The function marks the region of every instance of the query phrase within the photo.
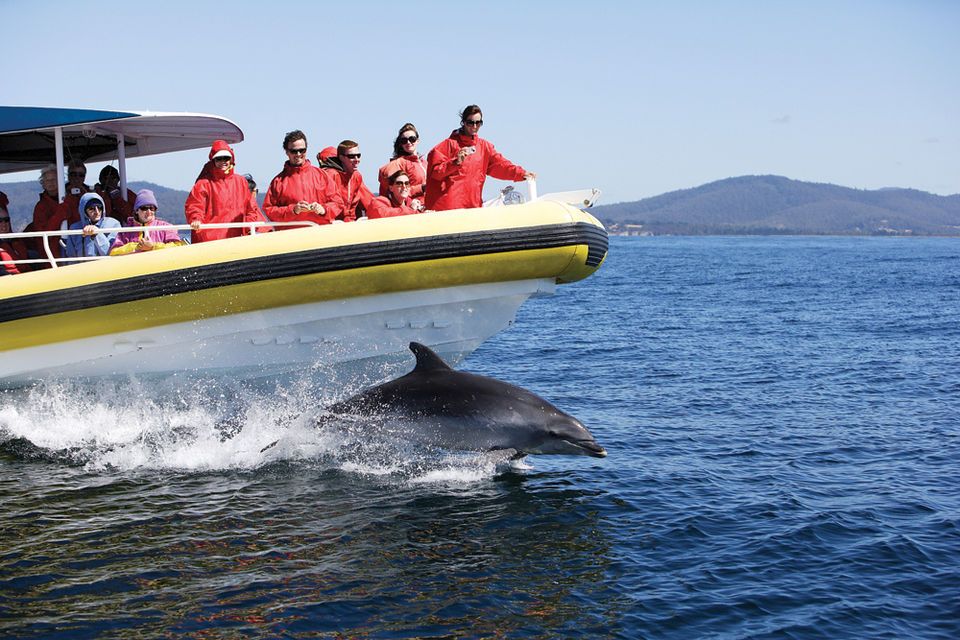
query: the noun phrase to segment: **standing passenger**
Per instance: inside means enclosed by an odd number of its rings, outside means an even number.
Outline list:
[[[481,109],[476,105],[468,105],[461,114],[461,127],[452,132],[449,138],[436,145],[428,154],[428,166],[426,208],[433,210],[444,210],[482,207],[482,191],[486,176],[518,182],[528,178],[534,178],[535,174],[511,162],[495,150],[494,145],[478,135],[483,122]]]
[[[287,156],[283,169],[271,182],[264,200],[264,212],[269,220],[286,222],[309,221],[318,224],[328,224],[343,212],[343,204],[337,182],[332,175],[313,166],[307,156],[307,138],[301,130],[295,130],[286,134],[283,141],[283,147]],[[282,229],[294,227],[278,227]]]
[[[410,178],[410,198],[423,201],[426,183],[426,163],[424,157],[417,152],[417,146],[419,139],[419,134],[415,126],[411,123],[406,123],[400,130],[394,142],[394,155],[387,164],[380,168],[378,177],[380,195],[385,196],[389,194],[389,185],[388,178],[398,170],[402,170]]]
[[[233,151],[224,140],[217,140],[213,144],[208,157],[212,164],[208,163],[201,177],[197,180],[185,202],[185,218],[193,229],[192,238],[193,243],[249,235],[249,230],[242,228],[218,229],[200,229],[200,224],[208,223],[256,222],[260,220],[257,209],[253,206],[247,182],[241,175],[235,172],[235,156]]]
[[[78,207],[78,212],[82,212],[83,219],[71,225],[70,230],[83,230],[83,235],[72,235],[65,237],[66,247],[64,251],[66,257],[92,257],[108,255],[111,244],[117,233],[104,233],[103,230],[114,229],[121,227],[119,222],[105,215],[105,205],[103,199],[97,194],[92,192],[81,195]]]
[[[370,205],[373,199],[373,195],[365,185],[361,174],[358,169],[361,157],[361,153],[358,144],[351,140],[343,140],[336,149],[336,158],[333,157],[333,147],[326,148],[317,155],[325,173],[331,178],[338,190],[340,198],[343,204],[343,211],[338,213],[337,218],[347,222],[356,220]]]

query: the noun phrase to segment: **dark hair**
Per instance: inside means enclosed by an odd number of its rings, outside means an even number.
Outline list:
[[[348,150],[359,146],[357,142],[350,140],[344,140],[339,143],[337,150],[337,155],[341,155]]]
[[[248,173],[243,175],[247,182],[249,190],[252,191],[256,190],[257,186],[255,181],[251,174]]]
[[[419,139],[419,133],[414,125],[408,122],[401,127],[395,140],[393,145],[394,153],[393,157],[390,159],[395,159],[404,154],[402,138],[407,131],[413,131]]]
[[[460,118],[462,123],[466,118],[479,113],[482,117],[482,112],[479,106],[474,104],[471,104],[464,108],[460,113]]]
[[[115,175],[119,178],[119,173],[117,169],[111,165],[105,165],[101,170],[99,174],[99,181],[102,185],[107,177]]]
[[[285,151],[289,148],[289,144],[295,141],[299,140],[303,140],[307,145],[307,138],[304,132],[300,130],[294,130],[287,133],[286,134],[283,141],[283,147]]]
[[[409,181],[409,176],[404,170],[400,169],[391,174],[388,178],[389,185],[394,185],[400,176],[406,176]]]

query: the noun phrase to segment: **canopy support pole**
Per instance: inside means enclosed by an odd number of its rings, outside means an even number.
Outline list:
[[[58,181],[58,200],[61,204],[65,199],[64,168],[63,132],[63,131],[61,126],[54,128],[56,162],[58,171],[57,175]]]
[[[126,202],[127,198],[127,186],[125,162],[126,162],[125,153],[125,148],[124,133],[117,133],[117,143],[120,184],[121,199]]]

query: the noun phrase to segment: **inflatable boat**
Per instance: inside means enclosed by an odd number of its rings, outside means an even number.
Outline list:
[[[513,322],[518,307],[532,296],[553,293],[556,285],[581,280],[599,268],[607,253],[607,235],[601,224],[577,205],[589,204],[592,191],[579,203],[580,192],[541,196],[524,203],[292,229],[91,261],[0,278],[0,387],[13,387],[48,379],[178,374],[224,376],[252,379],[305,374],[323,384],[340,384],[349,377],[377,381],[402,372],[411,340],[426,344],[454,363]],[[123,138],[149,149],[149,133],[138,132],[128,117]],[[196,137],[193,148],[203,147],[224,133],[220,130]],[[0,168],[9,171],[9,155],[0,130]],[[103,135],[96,124],[80,125]]]

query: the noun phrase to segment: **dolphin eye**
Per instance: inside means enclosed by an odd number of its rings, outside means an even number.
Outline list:
[[[550,430],[549,432],[548,430],[548,435],[555,438],[559,437],[559,435],[556,431]]]

